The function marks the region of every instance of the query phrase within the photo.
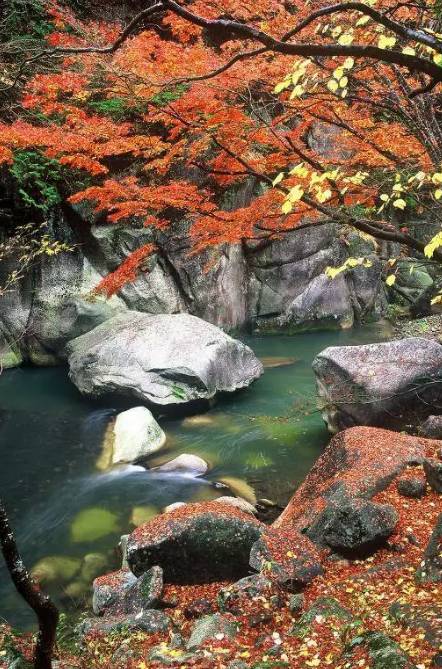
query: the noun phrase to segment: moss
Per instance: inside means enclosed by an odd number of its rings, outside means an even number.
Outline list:
[[[81,565],[81,560],[77,558],[65,556],[48,556],[37,562],[32,569],[32,575],[39,583],[46,583],[58,581],[69,581],[79,572]]]

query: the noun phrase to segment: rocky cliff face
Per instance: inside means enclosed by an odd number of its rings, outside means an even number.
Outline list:
[[[64,357],[64,349],[67,342],[127,308],[151,314],[188,312],[228,330],[246,329],[260,331],[296,332],[305,329],[331,327],[350,327],[354,321],[368,320],[380,317],[386,304],[378,260],[374,255],[372,268],[359,268],[346,276],[342,275],[331,281],[324,274],[325,267],[342,263],[348,255],[348,249],[338,238],[332,224],[292,232],[265,246],[253,244],[215,249],[193,257],[188,247],[183,248],[184,234],[166,240],[162,251],[150,257],[138,278],[109,300],[91,297],[91,292],[103,276],[116,269],[133,251],[151,240],[150,230],[126,225],[98,225],[78,219],[75,224],[59,217],[55,233],[61,240],[76,244],[74,251],[42,259],[24,282],[0,299],[0,361],[3,367],[12,367],[27,361],[40,365],[55,364]],[[6,274],[9,268],[4,264],[0,274]]]

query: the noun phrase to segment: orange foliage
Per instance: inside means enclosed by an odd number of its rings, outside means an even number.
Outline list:
[[[350,206],[376,207],[379,189],[398,169],[429,169],[432,163],[421,133],[403,119],[414,113],[398,74],[387,65],[358,60],[351,72],[347,98],[335,95],[326,85],[336,68],[343,65],[343,58],[323,59],[319,67],[311,60],[312,89],[297,97],[290,95],[291,89],[275,95],[274,88],[292,70],[295,58],[269,53],[241,61],[212,80],[186,82],[185,78],[200,76],[222,66],[234,55],[252,46],[236,39],[212,45],[201,29],[167,12],[158,27],[148,26],[127,40],[113,55],[86,54],[66,56],[58,71],[37,73],[28,83],[22,102],[25,118],[0,124],[0,164],[11,164],[15,150],[36,149],[71,169],[86,172],[93,181],[90,187],[67,194],[72,204],[87,200],[112,223],[139,219],[146,225],[160,230],[183,218],[191,222],[190,232],[196,252],[213,245],[282,234],[307,218],[315,220],[321,213],[302,201],[285,216],[280,211],[285,194],[269,187],[269,180],[303,161],[319,173],[341,166],[339,177],[328,183],[331,193],[326,205],[333,207]],[[230,0],[223,2],[223,14],[253,24],[279,38],[323,2],[297,3],[296,12],[289,10],[292,3]],[[50,17],[54,30],[46,39],[51,46],[109,45],[122,29],[117,22],[80,21],[67,7],[50,2]],[[376,45],[380,35],[372,23],[356,24],[361,15],[355,12],[347,16],[337,15],[315,22],[301,33],[298,40],[331,41],[331,31],[351,28],[358,42]],[[226,204],[228,189],[240,188],[247,179],[254,181],[253,195],[232,212]],[[194,0],[191,10],[212,19],[221,15],[218,2]],[[345,183],[346,175],[367,170],[369,183]],[[141,248],[132,265],[126,261],[122,276],[131,275],[144,256]],[[395,18],[415,20],[417,9],[401,7]],[[302,177],[289,177],[284,184],[288,189],[303,183]],[[393,0],[380,0],[378,9],[388,8]],[[37,122],[31,121],[33,111],[40,114]],[[115,276],[112,285],[117,285],[121,277]]]

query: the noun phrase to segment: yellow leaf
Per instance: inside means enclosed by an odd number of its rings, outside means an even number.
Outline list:
[[[386,202],[388,202],[390,198],[389,197],[387,194],[381,194],[380,197],[381,201]]]
[[[295,202],[301,200],[304,194],[304,190],[303,189],[300,185],[296,185],[295,187],[291,189],[289,193],[288,198],[291,202]]]
[[[433,58],[434,63],[439,66],[442,66],[442,54],[438,53],[434,55]]]
[[[392,48],[396,43],[396,38],[394,37],[390,37],[383,35],[381,35],[378,41],[378,47],[382,49]]]
[[[274,93],[276,94],[280,93],[284,90],[288,88],[292,82],[288,79],[285,80],[277,84],[274,89]]]
[[[402,51],[403,54],[412,56],[416,55],[416,52],[414,48],[410,47],[405,47]]]
[[[434,173],[431,178],[433,184],[437,185],[441,185],[442,183],[442,173]]]
[[[398,209],[403,210],[406,208],[406,202],[404,199],[400,198],[393,202],[393,206]]]
[[[344,60],[343,68],[348,70],[353,68],[355,61],[353,57],[347,57],[345,61]]]
[[[280,183],[283,179],[285,175],[284,174],[283,172],[282,172],[277,175],[277,176],[273,181],[272,183],[273,187],[274,187]]]
[[[304,162],[302,162],[290,170],[290,175],[297,176],[303,178],[307,176],[308,176],[309,172],[307,168],[305,166]]]
[[[338,82],[334,79],[332,79],[327,83],[327,87],[331,92],[335,92],[337,91],[339,86]]]
[[[366,25],[370,19],[371,18],[367,15],[363,15],[360,19],[359,18],[355,25],[358,27],[361,26]]]
[[[334,78],[339,81],[344,75],[344,71],[343,67],[339,67],[335,69],[333,73]]]
[[[305,92],[305,91],[304,87],[299,84],[295,86],[290,96],[290,100],[291,100],[297,97],[301,97]]]
[[[281,209],[283,214],[288,214],[292,211],[293,207],[292,202],[289,201],[291,200],[285,200],[285,202],[283,204]]]
[[[425,246],[424,251],[425,256],[429,258],[432,258],[435,250],[437,250],[441,245],[442,247],[442,232],[439,232],[431,239],[429,243]]]
[[[346,87],[348,84],[348,77],[345,76],[341,78],[339,82],[339,86],[342,88],[346,88]]]
[[[442,197],[442,189],[437,189],[434,194],[434,196],[436,200],[440,200]]]
[[[391,286],[395,283],[396,279],[396,276],[393,274],[392,274],[387,277],[385,283],[388,285],[386,286]]]
[[[341,46],[350,46],[353,41],[353,35],[352,35],[348,33],[345,33],[339,37],[338,42]]]

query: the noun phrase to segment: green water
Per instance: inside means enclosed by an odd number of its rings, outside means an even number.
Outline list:
[[[132,531],[133,507],[149,507],[148,514],[159,513],[163,507],[174,502],[213,499],[226,492],[213,485],[222,478],[232,477],[253,487],[257,496],[269,498],[283,506],[303,478],[329,439],[320,415],[315,409],[314,379],[310,364],[316,354],[329,345],[366,343],[387,338],[379,326],[345,332],[305,334],[289,337],[250,337],[245,340],[258,355],[272,365],[284,362],[281,358],[295,359],[289,364],[268,367],[263,377],[247,390],[222,400],[201,419],[159,420],[167,435],[167,444],[157,456],[166,461],[180,453],[194,453],[204,458],[211,467],[203,480],[167,475],[129,467],[106,473],[97,470],[96,463],[102,448],[104,432],[116,408],[99,406],[80,397],[69,381],[65,368],[21,368],[4,372],[0,377],[0,486],[26,563],[29,567],[47,556],[64,556],[72,559],[57,562],[57,574],[48,588],[64,610],[88,606],[91,580],[78,572],[80,561],[87,554],[100,552],[104,572],[118,565],[116,546],[120,535]],[[19,627],[31,625],[33,617],[14,592],[5,569],[0,565],[0,616]]]

